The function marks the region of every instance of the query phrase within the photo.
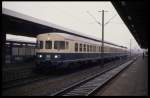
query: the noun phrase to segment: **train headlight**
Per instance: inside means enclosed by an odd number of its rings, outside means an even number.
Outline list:
[[[54,58],[58,58],[58,55],[55,55]]]
[[[62,56],[58,55],[55,55],[54,58],[60,58]]]
[[[41,53],[40,55],[38,55],[39,58],[43,58],[42,57]]]

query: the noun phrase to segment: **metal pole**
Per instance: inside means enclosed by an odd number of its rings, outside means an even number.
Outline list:
[[[131,38],[130,40],[130,58],[131,56]]]
[[[102,10],[102,42],[101,53],[102,63],[101,61],[102,64],[102,68],[104,64],[104,10]]]
[[[104,24],[105,26],[104,21],[104,12],[109,12],[107,11],[101,10],[103,11],[99,11],[97,12],[102,12],[102,41],[101,52],[102,66],[103,66],[104,52]],[[97,21],[95,17],[92,16],[94,15],[91,15],[88,11],[87,13],[93,18],[94,18],[95,21],[99,24],[101,23]],[[106,22],[107,25],[110,21],[111,20],[116,16],[117,15],[114,16]]]
[[[102,47],[101,52],[103,55],[104,51],[104,10],[102,10]]]

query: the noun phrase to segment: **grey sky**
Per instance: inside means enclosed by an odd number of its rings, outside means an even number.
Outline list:
[[[104,39],[111,42],[128,47],[129,47],[130,39],[132,39],[132,48],[139,48],[138,44],[137,43],[124,23],[119,16],[114,8],[110,2],[64,2],[56,2],[52,1],[54,2],[2,2],[2,7],[5,8],[10,9],[17,12],[21,13],[46,21],[54,23],[61,26],[81,32],[95,38],[101,39],[101,26],[97,24],[91,16],[87,14],[87,11],[89,11],[97,20],[101,22],[101,13],[97,11],[104,9],[102,10],[106,10],[109,11],[105,13],[105,22],[106,22],[115,15],[116,15],[116,17],[112,19],[110,23],[106,25],[105,26],[105,37]]]

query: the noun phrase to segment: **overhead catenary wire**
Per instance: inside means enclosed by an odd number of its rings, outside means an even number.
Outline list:
[[[101,25],[103,25],[91,14],[88,10],[87,12],[95,21],[97,23]]]
[[[104,25],[107,25],[112,19],[116,17],[116,15],[115,15],[109,19]]]
[[[94,20],[94,21],[100,25],[103,25],[91,14],[88,10],[87,12]],[[109,23],[115,23],[110,21],[116,17],[116,14],[108,20],[104,25],[107,25]],[[121,23],[120,22],[120,24],[121,24]]]

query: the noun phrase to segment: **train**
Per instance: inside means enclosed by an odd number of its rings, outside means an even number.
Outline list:
[[[57,68],[64,68],[72,66],[77,66],[75,65],[89,62],[95,62],[104,60],[108,60],[116,58],[125,58],[128,56],[128,52],[127,47],[121,46],[110,42],[104,41],[104,50],[103,54],[101,51],[102,47],[102,41],[95,38],[91,38],[91,37],[78,34],[69,33],[61,32],[51,32],[49,33],[45,33],[37,35],[37,48],[36,55],[37,59],[36,66],[37,69],[46,68],[44,69]]]

